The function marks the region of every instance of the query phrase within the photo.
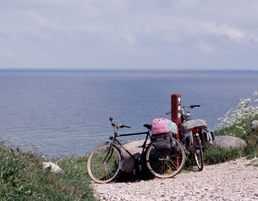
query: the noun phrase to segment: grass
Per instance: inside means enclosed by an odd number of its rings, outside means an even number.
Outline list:
[[[95,200],[92,191],[89,186],[90,179],[87,175],[85,165],[86,157],[72,157],[57,161],[63,170],[63,173],[51,173],[50,168],[44,169],[42,164],[43,160],[37,153],[37,150],[32,150],[25,152],[10,147],[6,147],[2,142],[0,145],[0,187],[0,201],[17,200],[31,201],[38,200],[47,200],[78,201],[82,200],[93,201]]]
[[[229,149],[217,147],[210,147],[204,150],[204,159],[206,164],[212,164],[224,162],[238,158],[242,157],[243,155],[243,150],[239,149],[231,148]]]

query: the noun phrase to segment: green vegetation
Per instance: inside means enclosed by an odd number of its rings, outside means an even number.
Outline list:
[[[219,163],[235,159],[240,157],[243,156],[243,150],[239,149],[230,148],[230,149],[216,147],[211,147],[204,150],[204,159],[207,164],[210,164]]]
[[[237,137],[242,139],[247,142],[247,146],[243,149],[232,149],[234,148],[229,149],[212,147],[204,150],[204,156],[206,163],[216,163],[223,162],[241,157],[245,157],[250,158],[258,157],[258,130],[251,132],[251,122],[254,120],[258,120],[258,98],[252,103],[250,98],[248,99],[241,99],[235,110],[231,108],[223,117],[219,119],[220,123],[217,128],[219,129],[215,131],[215,136],[222,135],[228,135]],[[258,95],[256,91],[253,95]]]
[[[59,160],[54,162],[59,162],[59,166],[63,169],[63,173],[52,173],[50,168],[44,169],[42,163],[43,159],[37,155],[37,150],[32,150],[27,152],[23,152],[18,149],[7,147],[2,143],[0,145],[0,187],[0,200],[8,201],[9,200],[45,200],[59,200],[66,201],[95,200],[89,185],[90,180],[87,175],[85,165],[86,157],[71,157],[67,159]]]

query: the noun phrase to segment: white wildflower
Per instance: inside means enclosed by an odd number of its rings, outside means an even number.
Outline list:
[[[242,120],[245,119],[252,117],[253,117],[258,114],[258,105],[254,106],[250,106],[251,100],[251,98],[248,98],[244,99],[240,99],[240,101],[236,107],[236,108],[234,111],[232,108],[222,117],[218,119],[220,123],[215,127],[220,128],[222,128],[229,127],[235,124],[241,124]],[[253,96],[254,95],[258,95],[258,92],[254,92]],[[257,99],[253,102],[258,103],[258,99]]]

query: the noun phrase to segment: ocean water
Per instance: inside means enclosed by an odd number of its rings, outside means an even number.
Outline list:
[[[192,118],[200,118],[206,120],[210,128],[214,130],[218,122],[218,118],[223,116],[230,108],[235,108],[239,102],[241,98],[254,98],[253,93],[258,90],[258,72],[245,71],[233,72],[171,72],[107,71],[0,71],[0,137],[6,144],[25,149],[40,147],[40,152],[48,158],[87,154],[94,146],[105,141],[113,132],[108,118],[112,116],[115,122],[130,125],[131,129],[124,128],[120,133],[139,132],[147,130],[141,125],[151,122],[153,118],[162,117],[171,118],[165,114],[170,108],[172,94],[179,93],[182,97],[182,105],[200,104],[201,107],[190,110]],[[126,138],[121,140],[134,140]]]

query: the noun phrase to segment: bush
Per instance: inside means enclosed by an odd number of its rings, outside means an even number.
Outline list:
[[[251,133],[251,122],[256,119],[258,119],[258,99],[257,99],[252,103],[250,98],[246,99],[241,99],[235,110],[234,111],[232,107],[223,117],[219,118],[220,123],[218,124],[217,128],[216,135],[230,135],[244,139]],[[255,92],[254,95],[258,95],[258,92]]]
[[[204,152],[204,158],[207,163],[216,163],[223,162],[234,159],[244,156],[251,158],[258,156],[258,131],[252,133],[251,128],[251,122],[256,119],[258,119],[258,98],[252,103],[250,98],[248,99],[241,99],[235,110],[231,108],[223,117],[219,118],[220,122],[217,127],[218,130],[215,131],[215,135],[228,135],[240,138],[247,142],[247,147],[243,149],[232,149],[234,148],[229,149],[214,147],[207,148]],[[258,95],[256,91],[253,95]]]
[[[231,148],[230,149],[215,147],[210,147],[204,150],[204,159],[207,164],[212,164],[219,163],[235,159],[240,157],[243,156],[243,150],[239,149]]]
[[[37,153],[37,148],[26,152],[21,152],[18,148],[6,147],[3,142],[0,142],[0,187],[0,200],[26,200],[30,201],[39,200],[60,200],[64,201],[85,200],[96,200],[93,196],[92,191],[89,186],[89,178],[87,181],[86,173],[82,174],[76,169],[76,164],[82,165],[80,163],[72,163],[68,166],[64,167],[64,173],[60,174],[51,173],[50,168],[44,169],[42,164],[43,160]],[[84,159],[84,165],[86,160]]]

